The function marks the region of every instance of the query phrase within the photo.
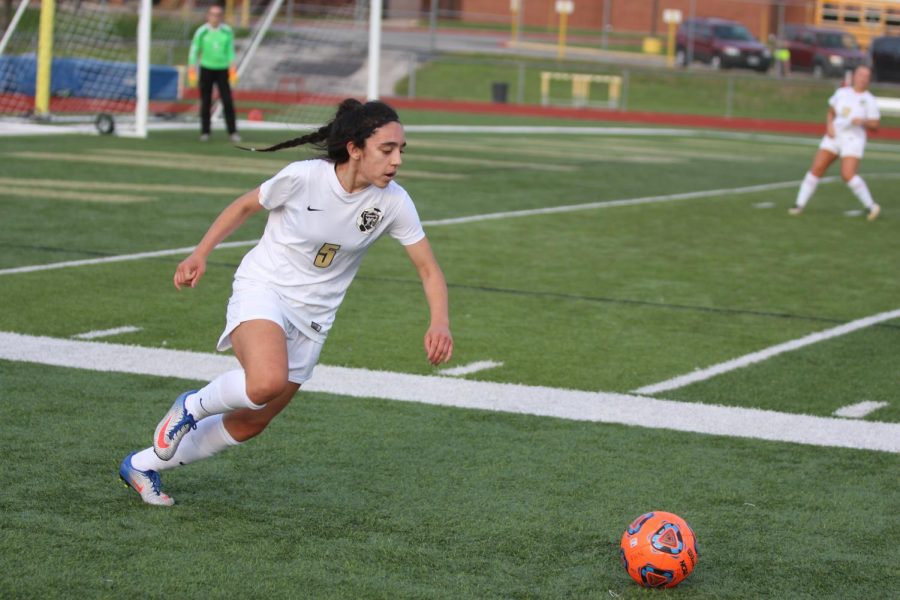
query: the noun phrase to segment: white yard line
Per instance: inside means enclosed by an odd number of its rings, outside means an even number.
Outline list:
[[[82,340],[89,340],[129,333],[139,332],[143,328],[132,326],[124,326],[120,327],[102,330],[96,330],[74,335],[71,338]]]
[[[454,218],[423,221],[424,226],[431,227],[460,224],[500,219],[608,208],[712,197],[730,194],[742,194],[796,187],[800,183],[796,181],[789,181],[744,187],[717,189],[619,200],[594,202],[537,209],[491,213]],[[90,259],[86,259],[4,269],[0,270],[0,276],[63,268],[77,267],[173,255],[190,253],[194,247],[188,247]],[[254,245],[258,240],[222,243],[216,248],[224,248]],[[838,176],[821,178],[820,183],[828,183],[839,180]]]
[[[182,254],[186,256],[193,251],[194,247],[179,248],[130,254],[88,259],[77,260],[12,268],[0,270],[0,275],[7,275],[65,268],[136,260]],[[259,240],[226,242],[218,245],[217,249],[229,248],[255,245]]]
[[[459,367],[446,368],[439,371],[439,375],[452,376],[459,376],[471,374],[485,370],[503,366],[504,362],[498,362],[490,360],[483,361],[478,361],[465,365],[457,366]]]
[[[838,417],[849,418],[862,418],[881,408],[888,406],[889,402],[871,401],[862,401],[852,405],[845,406],[835,411],[834,415]]]
[[[794,188],[800,184],[796,181],[786,181],[759,185],[717,189],[652,196],[628,199],[595,202],[570,205],[513,211],[508,211],[437,220],[428,222],[430,226],[459,224],[492,220],[561,213],[639,205],[644,204],[654,204],[682,200],[695,199],[719,196],[730,194],[743,194],[789,188]],[[829,183],[837,180],[837,177],[824,177],[819,182]]]
[[[313,378],[303,386],[305,390],[365,398],[372,398],[550,417],[573,420],[621,424],[652,428],[833,447],[851,448],[900,453],[900,424],[852,420],[783,413],[773,411],[673,401],[616,393],[592,392],[397,373],[320,365]],[[0,359],[109,372],[119,372],[199,380],[208,380],[239,365],[232,356],[92,342],[85,342],[0,332]]]
[[[900,318],[900,309],[896,309],[849,322],[833,328],[818,332],[743,356],[658,383],[642,387],[632,391],[638,394],[653,394],[676,389],[763,361],[783,353],[789,352],[810,345],[850,333],[882,322]]]

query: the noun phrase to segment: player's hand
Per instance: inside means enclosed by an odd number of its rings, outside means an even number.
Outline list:
[[[827,136],[831,138],[835,138],[836,136],[835,128],[833,124],[829,123],[827,126]]]
[[[192,254],[179,264],[173,278],[175,287],[180,290],[184,286],[195,287],[205,272],[206,268],[206,262],[205,258]]]
[[[429,361],[433,365],[437,365],[448,361],[452,358],[453,342],[452,335],[450,332],[449,327],[432,325],[425,334],[424,341],[424,348]]]
[[[851,125],[855,126],[859,126],[864,125],[865,121],[865,119],[860,118],[856,118],[851,121]]]
[[[229,85],[236,85],[238,81],[238,77],[236,67],[232,65],[229,68],[228,73]]]
[[[197,83],[197,70],[195,66],[189,66],[187,75],[188,83],[190,88],[196,87]]]

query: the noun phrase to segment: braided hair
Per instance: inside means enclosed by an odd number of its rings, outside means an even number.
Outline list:
[[[341,102],[333,119],[314,132],[276,144],[270,147],[250,150],[258,152],[270,152],[308,144],[322,151],[324,158],[338,164],[343,164],[350,160],[347,144],[352,141],[357,147],[364,148],[365,141],[376,129],[390,122],[399,122],[399,117],[395,110],[385,103],[378,101],[369,101],[364,104],[354,98],[347,98]]]

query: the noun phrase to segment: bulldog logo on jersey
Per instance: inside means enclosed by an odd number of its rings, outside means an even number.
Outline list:
[[[357,220],[357,224],[360,232],[368,233],[375,229],[381,221],[383,216],[381,210],[378,208],[372,208],[363,211],[359,216]]]

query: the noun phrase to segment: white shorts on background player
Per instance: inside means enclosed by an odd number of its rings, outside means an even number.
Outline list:
[[[833,138],[827,135],[823,137],[818,147],[842,158],[847,157],[863,158],[866,141],[866,137],[855,132],[850,132],[840,132]]]
[[[834,111],[833,125],[836,133],[835,137],[824,136],[820,144],[819,148],[842,157],[853,157],[862,158],[867,138],[866,129],[860,125],[853,125],[852,121],[856,119],[869,120],[880,120],[880,112],[874,97],[869,91],[857,92],[852,87],[841,87],[835,91],[828,101],[829,105]]]

